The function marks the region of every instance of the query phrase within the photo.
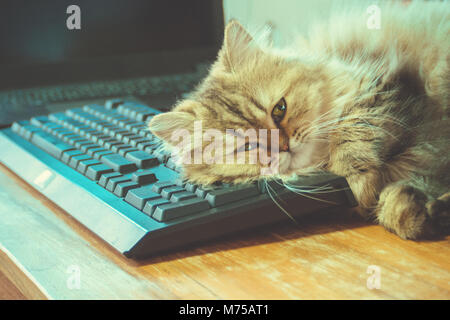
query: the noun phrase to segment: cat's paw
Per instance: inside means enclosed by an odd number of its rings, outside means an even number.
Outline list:
[[[436,199],[437,200],[430,201],[426,204],[427,212],[429,216],[429,222],[431,230],[434,235],[446,235],[450,233],[450,192],[448,192]]]
[[[411,239],[415,240],[427,237],[434,232],[430,225],[430,218],[425,206],[427,199],[424,193],[414,187],[399,183],[390,185],[383,190],[380,196],[377,211],[377,218],[380,224],[384,226],[388,230],[396,234],[404,239]]]

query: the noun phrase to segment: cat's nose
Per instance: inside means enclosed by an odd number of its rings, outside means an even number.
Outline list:
[[[280,146],[280,150],[284,152],[290,151],[289,150],[289,143],[288,141],[284,143]]]
[[[289,138],[286,134],[282,133],[279,138],[279,149],[281,152],[285,152],[289,151]]]

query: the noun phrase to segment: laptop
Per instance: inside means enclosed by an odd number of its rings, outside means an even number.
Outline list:
[[[293,183],[288,186],[278,179],[262,180],[254,183],[234,185],[219,182],[212,185],[198,185],[184,179],[181,169],[161,146],[161,141],[148,130],[147,122],[189,92],[205,76],[208,66],[214,59],[220,46],[223,32],[223,13],[220,1],[127,1],[117,0],[75,1],[6,1],[0,3],[0,155],[0,163],[8,168],[123,255],[134,260],[197,245],[221,237],[261,227],[270,227],[275,224],[296,222],[301,216],[324,210],[352,207],[357,204],[344,178],[328,174],[301,177],[298,183],[304,190],[320,190],[313,196],[300,194]],[[0,213],[3,219],[8,220],[8,213]]]

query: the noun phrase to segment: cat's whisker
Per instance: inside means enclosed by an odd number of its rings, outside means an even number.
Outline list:
[[[311,190],[300,188],[301,189],[296,189],[299,187],[295,186],[293,187],[289,187],[291,191],[291,189],[296,190],[299,192],[309,193],[318,194],[323,194],[337,192],[342,191],[349,190],[349,188],[343,188],[337,189],[330,186],[328,189],[320,190],[320,188]]]
[[[314,190],[309,190],[303,189],[299,190],[296,188],[294,188],[288,184],[287,184],[283,180],[281,184],[279,181],[275,180],[276,182],[277,183],[285,187],[289,190],[295,193],[310,199],[327,203],[331,204],[336,205],[337,203],[330,201],[314,197],[310,195],[304,194],[307,193],[316,193],[311,191],[313,191]]]
[[[271,191],[274,191],[271,186],[267,183],[267,180],[264,180],[264,184],[267,192],[270,197],[275,204],[291,219],[294,223],[298,225],[298,223],[292,215],[287,212],[287,210],[282,207],[275,198],[272,194]]]
[[[327,203],[335,205],[337,205],[337,203],[335,202],[322,199],[315,197],[312,196],[308,194],[308,195],[303,191],[298,191],[292,188],[286,187],[287,188],[291,191],[297,194],[310,199]]]
[[[303,186],[287,183],[289,182],[284,182],[284,186],[285,186],[293,190],[295,190],[299,192],[310,193],[316,193],[318,194],[325,193],[337,192],[347,190],[350,188],[343,188],[337,189],[330,185],[329,184],[317,187],[313,189],[312,190],[310,186]]]
[[[278,184],[282,186],[290,187],[291,188],[295,188],[299,191],[309,192],[313,192],[322,190],[326,189],[330,187],[330,185],[326,185],[317,187],[314,188],[316,189],[311,189],[311,187],[309,186],[304,186],[292,184],[288,182],[284,181],[281,184],[278,180],[277,182]]]

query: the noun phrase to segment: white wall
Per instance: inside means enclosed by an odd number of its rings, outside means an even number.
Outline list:
[[[282,45],[288,41],[297,33],[306,33],[308,26],[312,20],[320,16],[324,17],[328,16],[332,1],[333,3],[337,0],[223,0],[223,4],[225,20],[226,23],[231,19],[236,19],[244,25],[258,28],[268,24],[273,27],[273,33],[272,37],[276,45]]]

